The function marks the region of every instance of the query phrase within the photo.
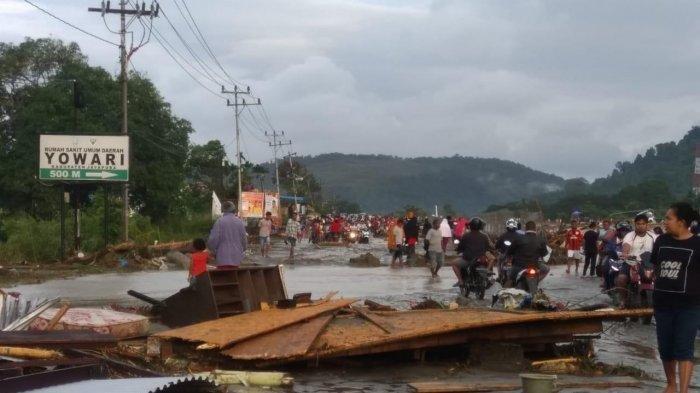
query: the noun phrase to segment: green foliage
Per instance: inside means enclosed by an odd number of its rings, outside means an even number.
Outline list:
[[[57,259],[60,245],[60,224],[58,220],[45,221],[37,219],[25,214],[12,217],[7,217],[3,219],[3,223],[6,228],[8,236],[6,242],[0,244],[0,263],[27,261],[34,263],[39,262],[45,262]]]
[[[586,217],[598,218],[626,212],[633,212],[651,208],[656,212],[663,212],[673,202],[680,198],[673,195],[665,181],[649,180],[638,184],[625,187],[613,195],[605,195],[588,193],[565,196],[553,202],[542,203],[541,208],[547,218],[569,218],[573,210],[580,210]],[[515,211],[538,211],[541,205],[533,200],[521,200],[521,201],[508,204],[490,206],[486,211],[495,211],[503,209]]]
[[[37,168],[38,134],[45,133],[117,134],[120,129],[119,81],[101,68],[89,66],[76,44],[64,44],[59,40],[46,39],[34,40],[29,39],[19,45],[0,43],[0,75],[4,87],[0,92],[0,111],[3,115],[0,125],[0,139],[4,142],[0,154],[0,206],[12,212],[25,211],[36,217],[53,219],[58,209],[54,191],[35,181]],[[189,122],[175,117],[152,83],[138,74],[132,73],[129,79],[129,125],[132,152],[131,171],[132,207],[155,220],[162,220],[169,214],[176,196],[184,185],[184,165],[188,155],[188,135],[193,131]],[[73,80],[80,82],[84,106],[76,111],[73,107]]]
[[[394,212],[400,207],[409,204],[414,204],[424,210],[431,211],[435,204],[442,206],[450,204],[456,212],[475,213],[494,203],[504,203],[550,191],[563,189],[564,180],[556,176],[536,171],[516,163],[502,160],[455,156],[439,158],[402,158],[380,155],[350,155],[335,153],[303,158],[297,159],[322,183],[325,190],[346,200],[356,201],[363,211],[379,213]]]
[[[674,196],[681,197],[687,194],[691,189],[691,179],[694,169],[694,155],[695,147],[700,141],[700,127],[693,127],[680,141],[657,144],[646,151],[644,155],[638,155],[633,162],[618,162],[610,175],[604,178],[598,179],[591,184],[591,191],[595,193],[611,194],[617,192],[627,186],[635,185],[648,180],[659,180],[665,182]]]

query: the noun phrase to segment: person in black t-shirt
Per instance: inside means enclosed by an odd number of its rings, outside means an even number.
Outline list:
[[[592,278],[595,274],[595,270],[597,258],[598,244],[597,245],[599,234],[597,227],[597,223],[593,222],[589,223],[589,228],[584,234],[584,249],[585,261],[583,270],[582,277],[585,277],[588,266],[590,265],[590,275]]]
[[[700,223],[700,214],[687,203],[675,203],[666,213],[665,222],[667,233],[659,236],[653,247],[651,260],[655,268],[655,285],[653,299],[659,351],[667,380],[666,392],[688,392],[693,369],[694,349],[695,338],[700,324],[700,237],[691,233],[691,228]],[[679,381],[676,383],[676,369],[678,369]]]

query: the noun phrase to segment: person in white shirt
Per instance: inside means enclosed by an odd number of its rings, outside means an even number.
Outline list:
[[[653,233],[648,231],[648,226],[649,218],[644,214],[638,214],[634,220],[634,230],[626,234],[622,240],[622,259],[627,259],[632,258],[640,262],[642,254],[647,253],[651,254],[656,237]],[[624,263],[616,279],[615,283],[620,295],[622,309],[626,306],[625,299],[627,299],[626,288],[629,282],[630,276],[630,266]]]
[[[440,230],[440,219],[435,219],[432,224],[432,228],[426,234],[425,238],[428,243],[428,254],[431,264],[431,273],[433,278],[438,277],[438,272],[444,262],[444,253],[442,247],[442,234]]]
[[[442,237],[441,247],[443,251],[443,253],[446,253],[447,246],[452,238],[452,230],[449,224],[448,218],[444,218],[441,223],[439,229],[441,233]]]

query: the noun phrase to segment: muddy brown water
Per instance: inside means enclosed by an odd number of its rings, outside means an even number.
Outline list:
[[[256,253],[249,256],[249,261],[264,264],[283,264],[288,293],[311,292],[318,298],[331,291],[339,291],[339,296],[373,300],[404,309],[428,297],[439,301],[448,302],[455,300],[459,293],[452,286],[456,280],[450,267],[443,267],[438,279],[432,279],[427,268],[413,267],[389,268],[390,257],[382,241],[374,240],[368,245],[352,245],[348,247],[319,247],[303,242],[299,245],[295,262],[286,259],[288,250],[282,241],[275,243],[270,258],[262,258]],[[372,366],[359,364],[348,366],[295,370],[294,375],[297,381],[294,391],[305,392],[409,392],[406,381],[460,378],[464,380],[478,381],[484,378],[503,378],[514,375],[462,369],[455,372],[455,364],[436,361],[419,364],[410,361]],[[15,286],[14,290],[31,297],[50,297],[59,296],[75,304],[96,305],[111,303],[140,304],[125,293],[131,288],[157,298],[164,298],[186,285],[186,272],[179,270],[160,272],[113,273],[47,281],[41,284]],[[605,331],[595,343],[597,360],[608,364],[632,366],[643,370],[656,379],[663,380],[663,373],[656,349],[655,327],[632,322],[605,324]],[[575,305],[608,302],[607,296],[600,294],[599,279],[565,274],[565,267],[555,266],[541,286],[552,299]],[[382,260],[382,266],[375,268],[357,268],[348,266],[349,259],[369,251]],[[488,307],[492,287],[484,301],[469,300],[470,305]],[[692,385],[700,386],[700,376],[696,372]],[[658,391],[658,387],[647,386],[648,391]]]

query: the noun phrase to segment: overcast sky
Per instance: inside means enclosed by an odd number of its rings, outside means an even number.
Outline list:
[[[205,38],[230,76],[248,85],[262,98],[273,125],[293,139],[293,150],[305,155],[330,152],[390,154],[409,157],[463,155],[509,159],[566,177],[581,176],[591,178],[609,173],[617,160],[630,159],[655,143],[678,139],[700,120],[700,35],[700,1],[581,1],[355,0],[201,0],[187,3]],[[203,89],[173,62],[154,39],[133,57],[134,67],[152,79],[178,116],[191,120],[197,132],[191,138],[198,143],[221,138],[234,158],[233,113],[220,98]],[[76,31],[19,0],[0,0],[0,40],[18,42],[25,37],[52,37],[78,42],[92,63],[118,73],[118,49]],[[31,0],[59,16],[91,32],[116,42],[118,37],[109,33],[99,14],[86,12],[88,6],[99,6],[98,0]],[[260,129],[267,127],[259,108],[251,107],[256,116],[244,113],[244,152],[255,161],[269,160],[271,155]],[[162,8],[180,33],[202,60],[217,68],[185,24],[173,0],[162,0]],[[154,25],[192,64],[196,64],[161,14]],[[200,82],[217,92],[221,87],[192,70]],[[107,24],[116,29],[117,15],[108,15]]]

